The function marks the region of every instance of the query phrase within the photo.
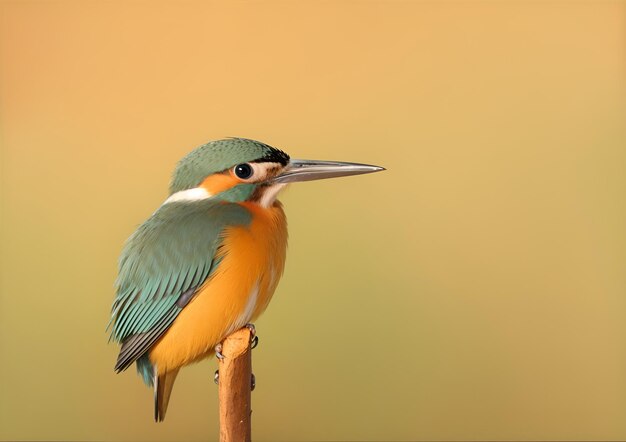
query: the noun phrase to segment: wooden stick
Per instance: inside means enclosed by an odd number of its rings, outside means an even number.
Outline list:
[[[251,348],[250,341],[252,336],[249,328],[243,328],[228,336],[222,343],[222,353],[225,357],[218,362],[219,372],[219,381],[220,442],[251,442],[251,379],[252,373]]]

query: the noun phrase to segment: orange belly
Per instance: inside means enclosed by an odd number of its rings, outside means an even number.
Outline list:
[[[251,224],[247,227],[230,228],[226,230],[221,254],[222,259],[217,269],[210,278],[198,291],[195,297],[180,313],[172,325],[159,341],[153,346],[149,353],[150,360],[156,367],[159,374],[174,370],[212,354],[214,346],[223,340],[227,335],[254,320],[265,310],[283,272],[286,254],[287,234],[286,219],[280,203],[276,202],[272,207],[264,208],[254,203],[242,203],[253,215]]]

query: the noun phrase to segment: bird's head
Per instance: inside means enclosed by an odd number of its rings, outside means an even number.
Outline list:
[[[381,167],[355,163],[291,159],[285,152],[260,142],[242,138],[229,138],[209,142],[190,152],[177,164],[170,187],[170,201],[204,199],[227,191],[238,201],[250,200],[267,207],[273,204],[280,190],[288,183],[368,173],[385,170]]]

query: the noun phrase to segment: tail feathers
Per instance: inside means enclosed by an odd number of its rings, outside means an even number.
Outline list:
[[[159,422],[164,420],[171,393],[175,380],[179,370],[175,370],[161,374],[155,374],[154,380],[155,421]],[[155,373],[157,372],[156,367],[155,368]]]

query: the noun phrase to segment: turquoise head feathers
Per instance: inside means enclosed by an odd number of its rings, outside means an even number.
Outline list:
[[[290,157],[284,152],[261,142],[243,138],[229,138],[209,142],[193,150],[179,161],[174,171],[170,187],[170,194],[196,187],[208,176],[223,171],[241,163],[258,162],[264,161],[280,163],[284,166],[289,163]]]

